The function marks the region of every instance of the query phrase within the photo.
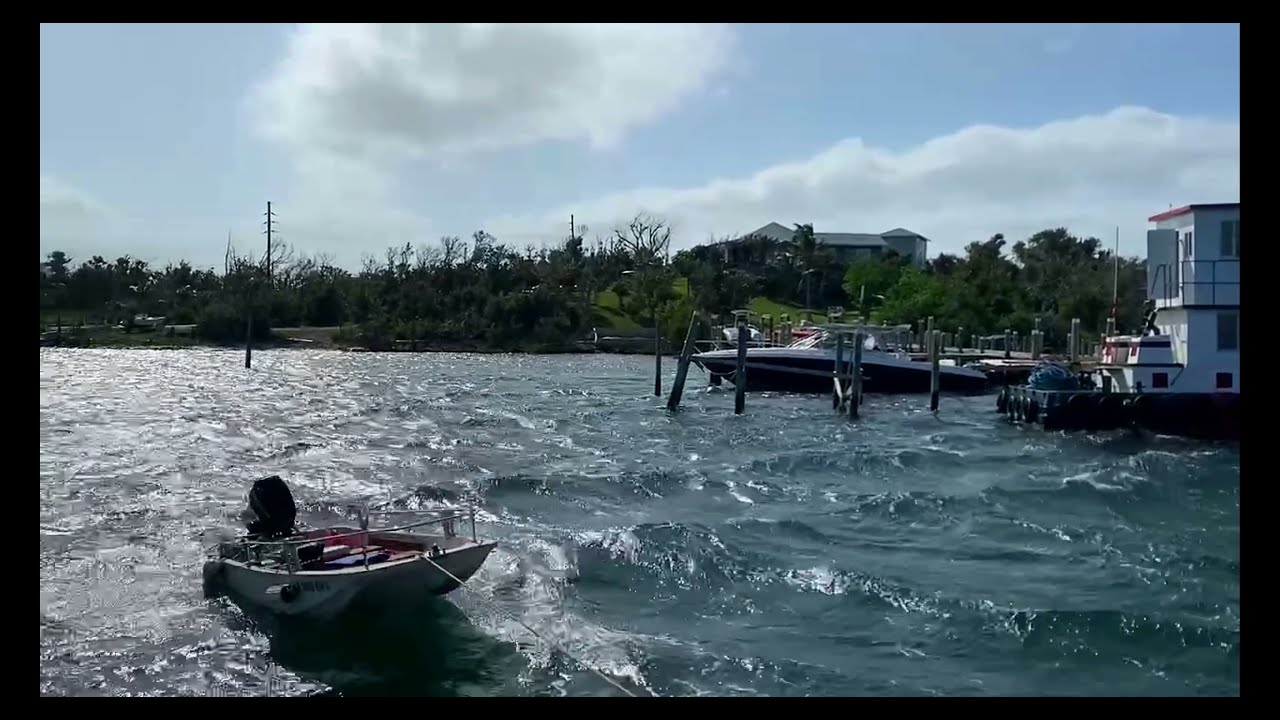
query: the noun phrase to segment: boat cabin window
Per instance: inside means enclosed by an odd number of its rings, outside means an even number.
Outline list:
[[[1223,221],[1221,224],[1221,243],[1220,254],[1222,258],[1239,258],[1239,219],[1235,220]]]
[[[1240,342],[1239,335],[1239,311],[1227,311],[1217,313],[1217,343],[1219,351],[1238,351]]]
[[[1153,372],[1151,380],[1151,386],[1153,389],[1168,388],[1169,385],[1167,372]]]
[[[1231,389],[1233,386],[1233,374],[1229,372],[1220,372],[1216,374],[1216,389]]]

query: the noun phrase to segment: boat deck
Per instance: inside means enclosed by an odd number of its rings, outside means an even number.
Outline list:
[[[359,567],[365,567],[415,558],[425,553],[430,556],[439,555],[468,543],[465,539],[454,536],[431,536],[397,532],[362,531],[351,528],[330,528],[305,532],[285,541],[296,544],[301,571],[336,571]],[[240,559],[247,565],[267,569],[277,569],[289,566],[289,554],[280,546],[267,543],[257,544],[250,541],[239,546],[247,556]]]

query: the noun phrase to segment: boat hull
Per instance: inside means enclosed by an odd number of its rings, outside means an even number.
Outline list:
[[[746,390],[803,393],[831,393],[834,355],[818,351],[793,350],[786,348],[750,349],[747,354]],[[908,394],[927,393],[931,391],[931,368],[929,364],[875,351],[865,353],[862,360],[863,392],[870,394]],[[993,389],[987,376],[977,370],[945,365],[940,367],[940,391],[951,394],[985,394]],[[715,351],[694,355],[692,360],[706,371],[730,378],[736,369],[736,351]]]
[[[430,560],[424,555],[368,566],[358,566],[337,570],[288,572],[284,570],[251,566],[236,560],[212,560],[207,572],[215,575],[219,585],[235,598],[280,615],[327,619],[338,615],[358,597],[391,600],[402,599],[409,594],[445,595],[458,587],[458,582],[443,572],[441,568],[465,583],[481,566],[497,544],[492,543],[466,543]]]

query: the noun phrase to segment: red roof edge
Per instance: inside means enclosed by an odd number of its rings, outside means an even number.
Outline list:
[[[1220,203],[1192,204],[1169,210],[1152,216],[1148,218],[1148,222],[1158,222],[1175,218],[1179,216],[1199,210],[1222,210],[1239,209],[1241,203]]]

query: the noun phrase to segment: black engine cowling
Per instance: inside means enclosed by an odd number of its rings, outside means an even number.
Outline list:
[[[249,522],[247,528],[250,535],[264,539],[285,537],[294,534],[297,509],[293,496],[286,483],[278,476],[273,475],[256,481],[250,490],[248,496],[248,504],[256,519]]]

